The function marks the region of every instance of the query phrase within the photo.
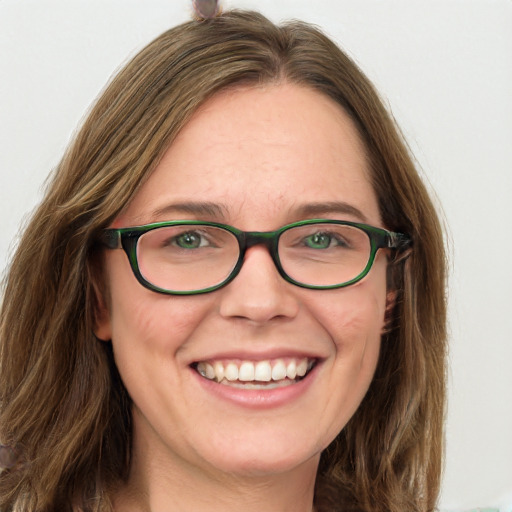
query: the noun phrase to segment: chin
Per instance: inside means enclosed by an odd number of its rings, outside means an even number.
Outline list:
[[[225,439],[217,444],[213,436],[213,443],[208,452],[203,455],[210,465],[225,473],[236,474],[242,477],[263,477],[291,472],[303,466],[317,466],[320,458],[320,454],[323,449],[306,442],[293,439],[288,435],[274,435],[266,434],[262,436],[256,435],[251,438],[247,436],[244,440],[236,439]],[[212,447],[216,448],[213,452]]]

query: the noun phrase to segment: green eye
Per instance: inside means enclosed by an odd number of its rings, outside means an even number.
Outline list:
[[[320,232],[309,236],[305,239],[305,245],[311,248],[316,249],[323,249],[328,248],[331,244],[331,236],[325,233]]]
[[[202,244],[202,237],[198,233],[192,232],[186,232],[176,237],[175,241],[176,245],[181,248],[188,249],[194,249],[200,247]]]

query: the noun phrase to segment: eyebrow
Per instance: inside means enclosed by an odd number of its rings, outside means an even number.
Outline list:
[[[167,205],[161,208],[154,210],[151,215],[152,218],[168,218],[174,214],[188,214],[196,217],[227,218],[228,207],[220,203],[208,202],[181,202]],[[356,207],[348,203],[340,201],[333,201],[331,202],[326,202],[308,203],[293,209],[294,215],[298,218],[319,218],[328,214],[350,215],[363,222],[367,222],[367,217]]]
[[[329,202],[308,203],[300,206],[295,210],[299,217],[321,217],[327,214],[337,214],[354,216],[363,222],[367,222],[367,217],[356,207],[348,203],[340,201],[335,201]]]
[[[167,217],[171,214],[181,213],[182,214],[188,214],[199,217],[203,216],[210,217],[225,217],[227,209],[224,205],[218,203],[208,202],[182,202],[180,203],[175,203],[167,205],[152,212],[151,216],[154,218]]]

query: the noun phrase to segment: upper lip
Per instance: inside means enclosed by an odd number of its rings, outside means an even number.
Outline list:
[[[202,361],[231,360],[251,361],[258,362],[256,361],[272,360],[286,358],[305,358],[319,360],[326,358],[317,352],[307,350],[303,350],[279,348],[274,348],[267,350],[260,351],[248,350],[231,350],[219,352],[205,353],[199,357],[192,360],[190,364],[193,364]]]

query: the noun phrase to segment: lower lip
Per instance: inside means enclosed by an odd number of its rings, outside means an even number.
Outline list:
[[[297,400],[305,394],[314,381],[320,365],[318,362],[313,369],[301,380],[293,384],[281,387],[270,389],[245,389],[232,387],[228,385],[221,384],[203,377],[194,369],[190,368],[198,380],[200,385],[206,392],[214,395],[223,400],[228,401],[240,406],[256,409],[265,409],[283,406]]]

